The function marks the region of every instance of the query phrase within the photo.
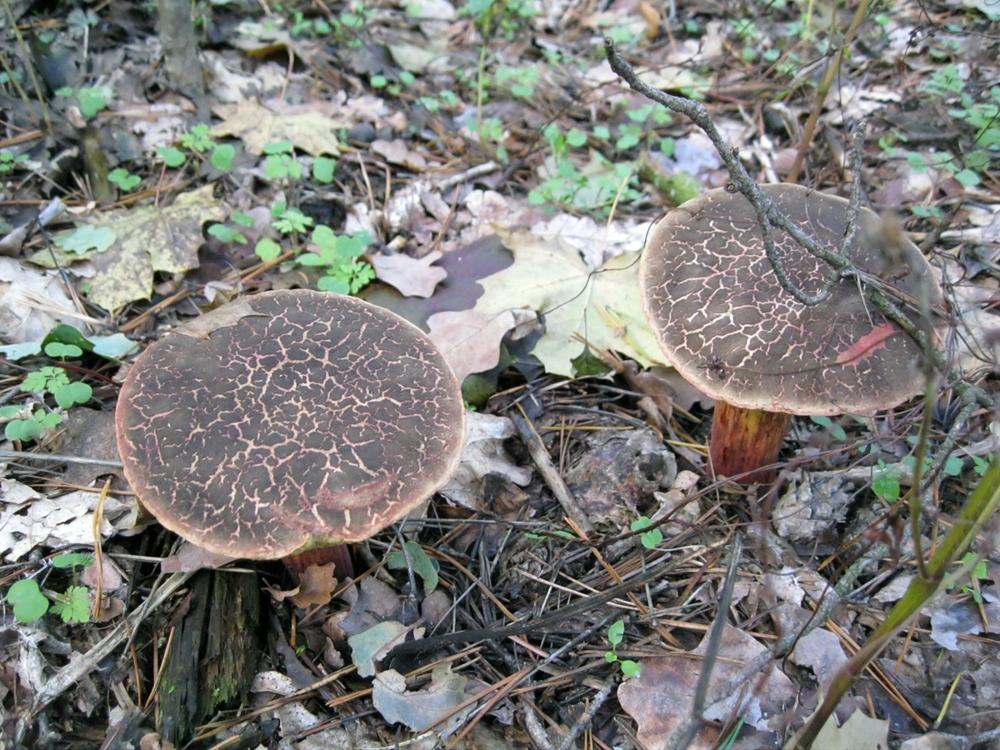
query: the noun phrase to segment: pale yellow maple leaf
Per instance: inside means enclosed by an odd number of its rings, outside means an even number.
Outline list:
[[[567,376],[574,376],[572,360],[584,352],[583,340],[587,340],[595,354],[604,350],[612,350],[636,361],[644,367],[668,363],[643,315],[638,282],[638,253],[625,253],[609,260],[599,271],[591,273],[575,248],[557,238],[543,240],[524,230],[511,232],[497,231],[514,256],[514,263],[506,269],[481,280],[484,291],[473,310],[489,318],[513,309],[530,309],[543,316],[546,330],[533,351],[549,373]]]

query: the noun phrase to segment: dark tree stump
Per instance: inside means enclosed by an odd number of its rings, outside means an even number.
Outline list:
[[[205,570],[191,578],[191,602],[187,612],[178,620],[170,653],[164,666],[159,690],[161,735],[178,747],[188,743],[197,727],[219,707],[245,698],[254,674],[258,657],[259,590],[256,576],[225,571]]]

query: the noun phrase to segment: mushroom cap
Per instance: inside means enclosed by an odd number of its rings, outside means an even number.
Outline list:
[[[837,281],[826,301],[808,307],[782,289],[765,253],[760,228],[751,205],[742,194],[715,188],[671,211],[652,229],[641,260],[640,283],[645,313],[664,353],[684,377],[712,397],[743,408],[803,414],[865,413],[894,407],[922,390],[919,349],[908,335],[867,304],[854,280]],[[845,234],[847,200],[795,185],[761,185],[778,208],[825,247],[837,252]],[[892,269],[882,220],[870,210],[862,209],[850,257],[857,267],[878,276]],[[817,294],[829,272],[829,267],[776,228],[774,241],[790,278],[805,294]],[[928,294],[931,307],[942,301],[926,260],[908,239],[896,238],[897,250],[912,271],[890,284],[908,295]]]
[[[167,528],[210,551],[235,557],[274,559],[316,547],[363,540],[407,514],[441,487],[457,468],[464,443],[464,409],[460,385],[441,353],[418,328],[387,310],[351,297],[312,291],[272,291],[240,299],[208,313],[170,333],[146,349],[127,374],[116,409],[117,438],[125,474],[145,507]]]

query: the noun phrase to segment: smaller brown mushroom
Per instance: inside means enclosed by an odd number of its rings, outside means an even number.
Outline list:
[[[390,312],[352,297],[299,290],[268,292],[239,299],[178,328],[147,348],[128,372],[116,409],[117,437],[125,474],[144,506],[167,528],[207,550],[233,557],[273,560],[366,538],[411,512],[445,483],[458,465],[464,441],[464,408],[459,384],[444,358],[421,330]]]
[[[666,356],[682,375],[717,402],[710,441],[711,466],[717,476],[738,477],[746,484],[770,481],[776,476],[773,470],[757,470],[776,463],[792,415],[861,414],[894,407],[922,390],[921,352],[911,338],[864,300],[855,281],[846,279],[837,282],[824,302],[808,307],[782,288],[766,255],[754,210],[743,195],[716,188],[666,214],[651,232],[641,260],[640,283],[646,316]],[[857,268],[879,276],[911,298],[928,297],[929,307],[941,303],[926,260],[906,237],[886,238],[880,217],[864,208],[858,218],[859,231],[848,256]],[[845,236],[847,200],[795,185],[767,185],[761,187],[781,211],[830,250],[837,251]],[[830,268],[777,229],[774,240],[791,282],[808,296],[820,292]]]

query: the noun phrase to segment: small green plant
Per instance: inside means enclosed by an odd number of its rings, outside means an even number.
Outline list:
[[[44,429],[58,425],[63,421],[63,412],[74,406],[88,402],[92,395],[91,385],[78,381],[70,381],[65,371],[61,367],[47,366],[38,371],[29,373],[20,387],[20,391],[32,393],[35,399],[24,404],[0,407],[0,418],[9,420],[5,426],[5,437],[12,441],[30,442],[38,439]],[[57,358],[74,357],[82,355],[81,347],[55,342],[46,345],[45,350],[48,355]],[[58,409],[53,411],[44,404],[46,393],[55,399]]]
[[[519,31],[524,28],[537,13],[536,5],[529,0],[471,0],[461,11],[462,15],[472,16],[477,29],[484,40],[491,40],[495,34],[499,34],[510,40],[515,39]]]
[[[313,179],[322,184],[328,184],[333,182],[335,172],[337,164],[336,160],[326,156],[321,155],[314,158],[311,171]]]
[[[282,234],[289,235],[293,235],[304,232],[313,224],[313,220],[294,207],[290,207],[283,203],[278,203],[273,207],[271,212],[272,218],[272,226]]]
[[[504,142],[506,135],[505,129],[502,121],[495,118],[488,118],[481,121],[478,128],[480,138],[480,142],[484,145],[491,144],[495,150],[496,155],[499,160],[506,163],[509,157]]]
[[[990,456],[987,460],[977,456],[972,456],[973,466],[973,471],[981,478],[986,472],[993,459],[992,453]]]
[[[113,90],[109,86],[97,87],[82,87],[76,92],[69,86],[55,90],[56,96],[64,98],[75,96],[80,107],[80,111],[85,118],[90,119],[106,109],[113,96]]]
[[[494,74],[496,80],[505,84],[509,87],[511,94],[517,97],[529,99],[535,94],[534,84],[538,81],[538,70],[534,67],[515,68],[511,67],[499,67]]]
[[[879,460],[871,488],[877,497],[890,504],[895,503],[899,498],[901,489],[899,481],[901,470],[898,465],[888,466],[881,460]]]
[[[642,516],[630,525],[631,531],[644,531],[640,536],[640,540],[644,547],[651,549],[656,548],[663,540],[663,534],[659,528],[652,528],[652,522],[648,517]]]
[[[383,89],[392,96],[399,96],[402,92],[404,86],[411,86],[416,82],[416,78],[414,74],[406,70],[401,70],[396,77],[396,80],[392,81],[383,74],[373,75],[370,79],[370,85],[375,89]]]
[[[303,164],[295,159],[293,146],[291,142],[287,140],[266,144],[263,149],[263,153],[268,156],[265,161],[265,177],[270,180],[279,180],[292,181],[300,179],[303,174]]]
[[[375,278],[375,271],[369,263],[359,259],[365,249],[372,241],[367,233],[351,236],[337,235],[326,225],[318,225],[311,234],[312,241],[317,247],[316,251],[302,254],[296,258],[296,262],[304,266],[325,268],[325,275],[318,280],[317,286],[320,290],[344,294],[355,294]]]
[[[89,9],[85,11],[75,7],[67,16],[66,24],[71,36],[75,38],[80,38],[86,35],[91,27],[95,27],[100,24],[100,19],[94,11]]]
[[[53,366],[47,366],[38,371],[29,373],[20,387],[21,391],[31,392],[37,396],[42,396],[47,392],[52,395],[60,408],[65,409],[86,403],[92,396],[92,386],[80,381],[70,381],[64,369]],[[70,356],[80,356],[82,352],[81,348],[71,345],[53,343],[46,347],[46,353],[52,352],[51,356],[65,357]]]
[[[8,174],[19,168],[23,168],[24,163],[29,159],[28,153],[16,155],[6,152],[0,152],[0,175],[4,174]]]
[[[306,18],[303,13],[297,11],[294,15],[292,24],[290,30],[291,36],[308,36],[312,37],[323,36],[330,34],[332,30],[331,26],[325,19],[319,18]]]
[[[206,124],[193,125],[190,132],[181,134],[178,138],[179,146],[158,147],[157,152],[169,168],[178,168],[184,165],[188,158],[183,149],[193,153],[203,159],[202,155],[211,150],[209,161],[213,166],[222,171],[227,171],[231,168],[235,154],[235,147],[230,144],[221,144],[212,139],[210,135],[210,126]]]
[[[961,587],[961,592],[972,596],[973,600],[978,604],[982,604],[983,600],[979,582],[989,578],[989,573],[985,560],[980,559],[973,567],[972,563],[976,558],[975,552],[969,551],[963,556],[962,565],[967,567],[972,566],[969,572],[970,576],[970,584],[966,584]],[[954,588],[954,583],[949,588],[949,590]]]
[[[611,645],[611,649],[605,653],[605,657],[608,663],[618,663],[622,671],[626,676],[633,677],[638,677],[641,672],[640,664],[632,660],[623,660],[618,657],[617,648],[623,641],[625,629],[625,624],[623,620],[618,620],[609,627],[607,635],[609,641]]]
[[[362,41],[358,36],[358,32],[364,27],[366,20],[373,16],[373,11],[360,2],[352,7],[347,7],[336,16],[325,19],[308,19],[298,12],[293,16],[292,35],[325,36],[332,32],[336,42],[345,44],[352,49],[362,46]]]
[[[23,623],[34,622],[46,614],[50,609],[65,622],[84,623],[90,621],[90,597],[88,587],[76,585],[77,577],[77,567],[86,567],[94,563],[94,557],[81,553],[66,553],[51,559],[52,566],[58,568],[73,568],[74,583],[62,592],[43,593],[37,581],[29,578],[15,582],[8,591],[7,600],[12,606],[15,619]]]
[[[121,190],[128,192],[132,190],[141,183],[141,177],[130,173],[125,168],[117,168],[108,173],[108,180],[113,183],[118,185]]]
[[[208,234],[215,237],[221,241],[226,243],[233,242],[244,244],[248,242],[246,237],[238,227],[247,228],[253,226],[253,218],[244,212],[238,211],[233,211],[226,222],[231,222],[237,226],[231,226],[227,223],[220,223],[211,225],[208,230]]]
[[[7,595],[7,601],[13,608],[14,617],[18,622],[25,623],[33,622],[41,618],[49,610],[50,602],[41,591],[37,582],[33,579],[23,579],[12,584]]]

